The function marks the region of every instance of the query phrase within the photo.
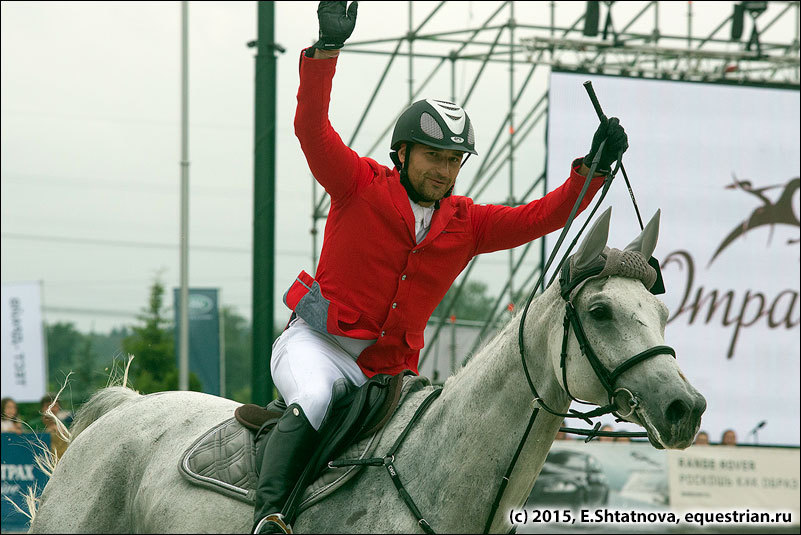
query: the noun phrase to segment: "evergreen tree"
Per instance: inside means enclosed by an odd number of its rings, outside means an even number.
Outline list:
[[[174,329],[164,310],[164,287],[160,280],[156,279],[151,287],[147,306],[137,318],[141,323],[133,328],[133,334],[123,339],[122,345],[125,353],[134,355],[130,373],[131,383],[135,389],[143,393],[149,393],[178,389],[178,368],[176,364],[175,351]],[[190,390],[201,390],[200,383],[195,374],[190,374]]]
[[[223,306],[221,310],[221,320],[223,324],[226,370],[226,397],[244,403],[249,403],[251,396],[251,328],[247,320],[236,312],[231,306]]]
[[[69,372],[74,370],[76,355],[82,346],[84,336],[76,329],[74,324],[70,322],[60,322],[46,326],[48,373],[47,376],[47,385],[48,391],[57,391],[63,383],[65,378]]]

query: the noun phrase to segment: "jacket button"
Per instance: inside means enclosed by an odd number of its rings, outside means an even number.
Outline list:
[[[393,309],[397,308],[397,303],[393,303],[392,306]]]
[[[385,331],[381,331],[381,335],[382,337],[385,336]]]
[[[406,274],[402,275],[401,279],[404,280],[406,280],[407,276],[405,275]]]

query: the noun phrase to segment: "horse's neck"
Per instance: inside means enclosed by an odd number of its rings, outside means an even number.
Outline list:
[[[487,516],[502,479],[521,441],[534,407],[532,394],[525,377],[518,347],[519,316],[460,371],[446,382],[442,395],[431,409],[433,425],[426,427],[426,442],[429,448],[429,469],[437,472],[438,481],[431,482],[462,501],[465,510],[484,511],[483,518]],[[530,375],[538,392],[552,408],[563,412],[569,404],[555,377],[548,355],[549,328],[555,321],[561,326],[559,293],[552,287],[532,302],[526,321],[526,350]],[[522,504],[530,491],[562,420],[540,410],[516,466],[498,513]],[[452,531],[453,526],[439,527]]]

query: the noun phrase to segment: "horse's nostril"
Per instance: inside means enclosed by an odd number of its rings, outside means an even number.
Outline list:
[[[672,424],[678,423],[688,414],[689,410],[689,406],[684,401],[680,400],[674,400],[668,407],[665,414],[666,420]]]

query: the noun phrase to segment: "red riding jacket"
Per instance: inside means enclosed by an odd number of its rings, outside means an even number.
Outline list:
[[[301,54],[299,91],[294,129],[314,177],[330,195],[331,202],[319,264],[314,278],[302,271],[283,297],[285,304],[312,326],[335,335],[378,341],[360,353],[357,363],[368,377],[381,373],[395,374],[407,369],[417,372],[419,353],[424,344],[424,330],[430,316],[458,275],[475,255],[516,247],[563,227],[586,179],[574,169],[566,182],[543,198],[518,207],[476,204],[468,197],[452,195],[442,200],[432,219],[429,232],[422,242],[416,244],[414,219],[408,195],[400,182],[398,170],[360,156],[345,145],[328,120],[328,108],[337,59],[313,59]],[[601,177],[592,182],[580,209],[584,209],[604,181]]]

